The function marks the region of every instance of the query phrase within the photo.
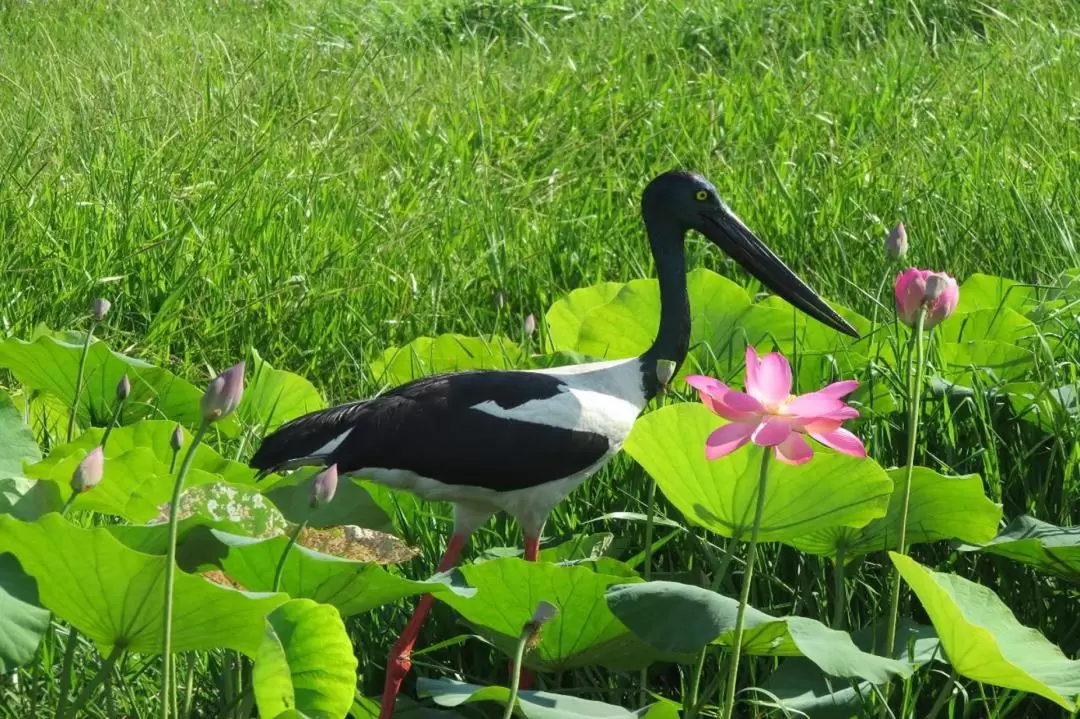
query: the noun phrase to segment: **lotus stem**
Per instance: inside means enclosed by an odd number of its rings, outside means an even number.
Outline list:
[[[69,444],[74,438],[74,431],[78,408],[83,384],[85,365],[88,357],[89,347],[93,339],[93,332],[99,320],[93,319],[87,333],[79,360],[73,401],[66,434],[66,440]]]
[[[119,425],[120,416],[124,405],[126,401],[126,398],[122,399],[119,399],[111,419],[104,432],[101,442],[101,446],[104,448],[111,433],[114,428]]]
[[[181,716],[185,719],[190,719],[193,700],[193,691],[195,668],[195,659],[189,656],[189,660],[187,665],[183,711]]]
[[[526,645],[529,639],[529,631],[524,631],[520,637],[516,648],[511,675],[511,679],[510,694],[503,715],[503,719],[511,719],[513,714],[519,692],[521,667],[523,660]]]
[[[290,536],[287,544],[282,553],[276,568],[273,580],[272,591],[276,592],[280,591],[280,586],[287,558],[291,550],[296,543],[299,536],[307,526],[310,517],[306,517],[293,531]]]
[[[846,605],[845,568],[845,543],[841,540],[837,545],[836,555],[834,565],[834,611],[832,623],[832,629],[843,630],[845,625]]]
[[[70,690],[71,676],[73,665],[75,649],[78,641],[78,632],[74,626],[69,625],[69,635],[64,654],[61,671],[61,676],[56,716],[60,718],[64,716],[66,708],[67,697]]]
[[[947,680],[937,696],[926,719],[935,719],[950,697],[955,684],[958,678],[958,674],[955,668],[952,668],[951,672]]]
[[[161,696],[161,719],[167,719],[170,713],[170,705],[171,639],[173,601],[173,588],[175,577],[176,548],[178,532],[178,507],[185,477],[191,465],[195,451],[210,426],[210,421],[203,420],[192,441],[185,456],[176,479],[170,504],[169,515],[169,536],[165,572],[165,594],[162,643],[163,647],[162,685]]]
[[[71,494],[68,499],[62,507],[60,511],[61,516],[65,516],[71,508],[74,503],[79,495],[79,492],[73,490]]]
[[[699,709],[698,705],[701,679],[705,660],[708,654],[708,643],[701,648],[697,661],[696,661],[689,691],[688,702],[684,702],[684,706],[687,710],[686,719],[694,719],[697,715]],[[639,703],[644,706],[644,700]]]
[[[911,363],[915,366],[914,382],[909,391],[908,432],[907,452],[902,492],[903,498],[900,520],[898,550],[901,555],[907,555],[907,525],[909,513],[910,494],[920,415],[920,400],[925,364],[923,329],[926,316],[926,308],[922,307],[919,311],[911,342],[914,353],[914,357],[909,353],[908,377],[911,378]],[[899,571],[894,568],[892,589],[889,612],[885,656],[891,657],[895,645],[901,590],[901,580]]]
[[[736,618],[732,649],[721,719],[731,719],[735,700],[735,693],[744,627],[745,612],[748,602],[754,567],[761,521],[765,502],[768,466],[772,448],[762,448],[762,460],[757,491],[757,499],[750,541],[747,552],[746,566]]]
[[[72,716],[77,715],[78,711],[84,706],[91,697],[94,691],[110,673],[113,667],[123,652],[123,646],[115,644],[112,650],[92,679],[85,686],[76,699],[72,706],[71,711]]]

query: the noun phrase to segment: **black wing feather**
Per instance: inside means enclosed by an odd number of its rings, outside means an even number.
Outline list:
[[[341,473],[375,467],[407,470],[452,485],[476,486],[505,491],[533,486],[577,473],[599,460],[610,449],[610,441],[603,435],[496,417],[470,408],[489,400],[508,410],[531,400],[550,398],[566,389],[560,378],[540,373],[501,371],[473,371],[422,378],[394,389],[379,397],[312,413],[288,423],[266,439],[249,464],[265,473],[297,463],[337,464]],[[310,454],[350,429],[350,435],[327,457],[315,457]]]

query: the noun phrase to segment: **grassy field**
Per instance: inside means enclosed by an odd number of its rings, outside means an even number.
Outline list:
[[[870,316],[887,267],[880,247],[889,228],[902,219],[911,238],[910,264],[947,270],[962,280],[975,271],[1046,283],[1080,262],[1076,241],[1080,193],[1080,8],[1066,0],[861,0],[857,2],[660,0],[515,0],[182,2],[0,2],[0,269],[0,319],[7,334],[26,338],[41,323],[57,330],[84,322],[92,297],[112,299],[110,345],[200,383],[254,347],[269,363],[308,377],[331,402],[378,392],[369,364],[387,348],[444,332],[522,338],[521,322],[578,286],[652,276],[638,208],[640,191],[652,176],[676,165],[696,169],[712,180],[732,209],[821,294]],[[1076,516],[1075,443],[1035,453],[1025,432],[974,416],[967,425],[931,422],[923,450],[957,473],[980,472],[1005,504],[1006,518],[1036,508],[1045,520],[1068,524]],[[645,482],[640,469],[623,456],[555,514],[546,534],[610,529],[629,555],[642,548],[638,523],[587,522],[614,510],[641,511]],[[825,616],[819,600],[831,582],[823,563],[771,546],[755,607]],[[1080,647],[1075,609],[1027,593],[1028,572],[1000,570],[1001,594],[1023,620],[1041,629],[1071,655]],[[386,651],[410,604],[381,609],[349,625],[360,653],[361,688],[378,695]],[[416,661],[421,674],[448,665],[474,681],[506,681],[495,650],[475,642],[452,644]],[[585,669],[554,679],[561,691],[634,706],[637,676]],[[407,538],[425,551],[412,571],[430,571],[449,527],[449,508],[431,505]],[[656,573],[687,577],[703,570],[692,543],[679,539],[657,560]],[[695,236],[689,261],[747,284],[738,266]],[[520,542],[516,526],[501,520],[480,533],[473,551]],[[451,610],[440,606],[420,646],[463,634]],[[901,438],[880,437],[878,461],[901,463]],[[681,680],[677,668],[654,674],[653,689],[669,695]],[[1033,698],[1009,716],[1051,716],[1056,707]],[[197,677],[212,692],[216,668],[210,664]],[[864,620],[882,608],[870,602],[851,611]],[[136,678],[132,689],[152,696],[154,681]],[[1014,700],[1006,693],[986,701],[997,712]],[[1056,488],[1040,501],[1043,478]]]

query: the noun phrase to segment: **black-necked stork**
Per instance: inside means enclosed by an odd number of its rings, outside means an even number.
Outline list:
[[[525,560],[536,561],[541,531],[552,508],[617,453],[644,407],[658,393],[657,360],[670,360],[680,367],[688,352],[691,320],[686,275],[684,241],[687,231],[695,229],[717,245],[777,294],[824,324],[857,338],[859,334],[775,256],[720,199],[713,185],[695,172],[669,171],[652,180],[642,194],[641,209],[659,279],[661,311],[655,342],[639,357],[535,370],[466,371],[417,379],[378,396],[311,413],[291,421],[266,438],[249,463],[263,474],[304,465],[337,465],[340,474],[360,476],[425,499],[449,501],[454,505],[453,533],[438,570],[454,567],[470,534],[499,510],[514,516],[524,531]],[[390,653],[380,717],[390,717],[401,682],[411,666],[410,652],[434,599],[426,594]]]

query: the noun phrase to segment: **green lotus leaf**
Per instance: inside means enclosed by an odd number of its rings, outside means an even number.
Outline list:
[[[913,470],[906,540],[909,545],[951,539],[975,543],[987,542],[994,536],[1002,515],[1001,507],[985,497],[982,478],[976,474],[955,477],[945,476],[925,467],[915,467]],[[867,553],[896,548],[899,540],[903,498],[904,467],[887,471],[895,487],[891,496],[887,514],[860,528],[836,527],[825,529],[791,540],[790,544],[805,552],[836,558],[842,546],[845,563]]]
[[[110,350],[103,341],[95,339],[89,347],[84,370],[84,385],[78,401],[77,421],[81,427],[106,425],[111,419],[116,407],[116,388],[123,374],[128,375],[132,388],[121,415],[121,423],[128,424],[147,417],[164,417],[194,428],[201,422],[200,401],[203,391],[168,371],[141,360]],[[48,392],[62,401],[68,409],[75,407],[75,386],[84,345],[81,338],[43,334],[30,343],[13,337],[0,342],[0,367],[10,370],[19,382],[31,388]],[[230,416],[215,424],[216,429],[232,437],[238,428],[235,418]]]
[[[1013,519],[1003,531],[981,546],[961,546],[962,551],[981,551],[1007,557],[1080,584],[1080,527],[1059,527],[1026,515]]]
[[[439,574],[427,581],[413,581],[391,573],[375,563],[350,560],[322,553],[297,544],[290,550],[282,575],[281,590],[296,598],[308,598],[336,608],[345,618],[406,597],[426,593],[451,592],[466,598],[475,595],[475,590],[461,584],[459,573]],[[216,562],[223,571],[246,588],[255,591],[271,591],[277,565],[288,542],[288,537],[279,536],[268,539],[255,539],[215,530],[207,530],[221,548]]]
[[[609,302],[615,298],[625,284],[617,282],[602,282],[597,284],[573,290],[553,304],[546,314],[548,329],[549,351],[576,351],[582,322],[590,311]]]
[[[1035,305],[1037,298],[1034,288],[1009,279],[980,273],[974,273],[960,285],[960,298],[954,316],[982,310],[995,310],[1001,308],[1007,308],[1022,313],[1030,309]]]
[[[325,403],[318,391],[307,379],[287,371],[275,369],[262,359],[256,350],[250,349],[251,357],[246,367],[246,384],[241,402],[236,411],[243,423],[249,427],[259,427],[266,435],[287,421],[324,407]]]
[[[658,651],[677,654],[694,654],[710,643],[729,645],[733,642],[738,605],[737,600],[697,586],[667,581],[655,581],[611,587],[607,592],[607,603],[613,613],[640,639]],[[907,676],[912,672],[908,663],[867,653],[858,648],[846,632],[831,629],[813,619],[793,616],[777,618],[747,606],[744,622],[742,651],[749,655],[778,656],[804,656],[829,675],[884,683],[894,675]]]
[[[419,337],[407,345],[388,349],[371,364],[371,374],[378,382],[396,386],[420,377],[441,373],[475,369],[507,369],[519,366],[525,358],[524,353],[519,346],[507,338],[499,336],[485,337],[472,337],[456,334],[445,334],[435,337]]]
[[[761,687],[784,709],[796,716],[805,716],[811,719],[846,719],[865,715],[868,700],[875,695],[871,682],[829,677],[810,661],[800,656],[783,660],[777,670],[770,674]],[[943,662],[939,642],[932,627],[917,624],[906,618],[901,618],[898,625],[893,655],[894,659],[912,662],[918,668],[932,661]],[[885,645],[887,624],[883,621],[852,633],[852,639],[862,651],[872,652]]]
[[[37,462],[41,456],[37,443],[31,430],[24,422],[21,414],[6,393],[0,393],[0,478],[23,476],[23,462]]]
[[[548,602],[559,608],[558,616],[543,627],[538,646],[526,655],[525,664],[544,671],[559,671],[592,664],[599,664],[618,669],[635,669],[664,658],[673,658],[654,651],[631,634],[608,609],[604,601],[604,590],[612,584],[641,581],[637,578],[598,574],[586,563],[568,566],[539,562],[528,562],[515,558],[503,558],[464,566],[460,569],[468,584],[476,589],[476,596],[467,598],[446,592],[436,595],[439,600],[450,605],[470,624],[508,655],[512,655],[523,627],[532,617],[540,601]]]
[[[697,401],[670,405],[639,418],[623,448],[651,474],[667,498],[692,522],[724,536],[748,538],[753,525],[762,449],[751,444],[719,460],[707,461],[704,450],[706,437],[725,422]],[[855,458],[817,446],[813,460],[797,467],[775,461],[771,462],[759,537],[764,541],[785,541],[823,529],[838,526],[860,527],[885,513],[894,484],[874,460]]]
[[[583,698],[542,691],[527,690],[518,692],[516,708],[525,719],[679,719],[679,705],[667,700],[663,700],[634,711],[617,706]],[[432,698],[437,705],[450,708],[476,702],[495,702],[504,706],[510,701],[510,690],[500,686],[479,686],[448,679],[419,678],[417,688],[418,696]]]
[[[176,423],[165,420],[141,420],[127,426],[116,428],[110,433],[106,448],[106,457],[113,457],[135,449],[143,449],[151,452],[156,461],[167,470],[173,465],[173,453],[170,442]],[[47,458],[28,467],[25,475],[37,478],[54,478],[66,482],[78,463],[88,451],[100,444],[105,431],[100,428],[91,428],[71,442],[54,447]],[[242,485],[254,485],[255,471],[244,464],[225,458],[203,441],[196,449],[191,468],[203,473],[216,476],[216,480]],[[176,459],[178,465],[187,450],[185,446]],[[192,441],[193,437],[188,432],[185,437],[185,443]]]
[[[33,522],[23,522],[7,516],[0,516],[0,553],[11,552],[37,584],[40,603],[98,644],[104,654],[117,644],[133,652],[152,654],[162,652],[165,557],[142,554],[125,546],[105,529],[80,529],[56,513],[50,513]],[[175,576],[172,650],[178,652],[230,647],[253,658],[264,638],[264,617],[289,598],[284,594],[249,594],[213,584],[201,577],[179,572]]]
[[[33,578],[24,572],[14,555],[0,552],[0,673],[5,673],[30,661],[36,653],[38,645],[50,625],[50,612],[39,604],[37,586]]]
[[[972,680],[1040,695],[1072,712],[1080,691],[1080,660],[1071,660],[1037,630],[1021,625],[1011,611],[991,589],[953,574],[939,573],[923,566],[906,556],[890,552],[890,557],[904,579],[918,597],[935,628],[947,659],[958,674]]]
[[[346,716],[352,704],[356,686],[357,659],[341,618],[333,608],[307,599],[293,599],[275,609],[267,618],[263,640],[258,648],[252,673],[252,686],[260,717],[280,717],[285,714],[305,719],[337,719]]]

